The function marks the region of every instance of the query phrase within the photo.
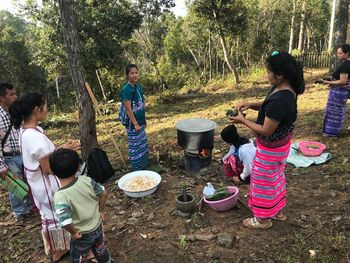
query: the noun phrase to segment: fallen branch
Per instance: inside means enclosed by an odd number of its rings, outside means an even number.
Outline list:
[[[188,241],[209,241],[216,238],[218,236],[214,234],[204,235],[200,235],[194,234],[192,235],[185,235],[185,240]]]

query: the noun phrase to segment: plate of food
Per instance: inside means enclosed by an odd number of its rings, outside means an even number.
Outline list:
[[[127,196],[135,198],[139,198],[144,197],[153,193],[156,191],[161,181],[161,176],[157,173],[152,171],[146,170],[139,170],[141,171],[136,171],[123,175],[118,181],[118,186]]]

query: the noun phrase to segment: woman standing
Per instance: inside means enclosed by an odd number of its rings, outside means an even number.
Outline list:
[[[42,128],[38,126],[38,122],[43,121],[47,118],[48,111],[47,106],[47,102],[43,95],[33,92],[29,92],[14,102],[9,109],[9,113],[17,130],[22,124],[20,131],[20,145],[25,172],[33,197],[36,206],[39,210],[42,222],[42,234],[46,255],[52,254],[53,262],[58,261],[68,254],[70,237],[69,233],[59,227],[58,220],[54,208],[54,194],[60,188],[59,180],[50,172],[48,159],[50,154],[57,148],[45,134]],[[60,148],[75,149],[80,148],[79,143],[75,142],[71,142],[61,146]]]
[[[337,50],[337,58],[343,62],[335,71],[332,76],[332,81],[323,81],[323,84],[327,84],[331,86],[330,87],[329,94],[324,116],[323,131],[323,135],[326,137],[332,137],[339,136],[341,132],[345,119],[346,109],[346,103],[349,96],[350,90],[350,45],[346,44],[340,46]]]
[[[302,68],[302,65],[293,58],[289,53],[274,51],[271,56],[267,59],[267,77],[272,86],[264,101],[255,103],[243,102],[238,104],[239,114],[235,117],[229,117],[233,123],[240,123],[251,129],[255,134],[257,138],[257,148],[252,171],[251,177],[249,199],[249,206],[251,207],[254,217],[245,219],[243,222],[244,226],[252,228],[268,228],[272,226],[271,218],[282,221],[287,220],[282,211],[286,204],[286,181],[284,173],[287,158],[290,150],[292,134],[297,116],[297,95],[303,93],[305,87]],[[259,111],[256,123],[245,118],[241,112],[250,109]]]
[[[134,64],[129,64],[126,69],[126,73],[127,81],[124,85],[121,92],[121,98],[123,105],[125,111],[127,115],[127,121],[124,123],[127,131],[128,138],[129,158],[131,163],[131,167],[133,171],[145,169],[149,164],[149,153],[146,132],[145,106],[144,93],[142,87],[138,83],[139,76],[138,73],[138,67]]]

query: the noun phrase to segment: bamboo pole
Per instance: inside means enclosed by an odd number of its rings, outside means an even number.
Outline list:
[[[90,85],[86,82],[85,81],[85,85],[89,95],[92,101],[95,106],[96,112],[101,116],[103,115],[98,102],[91,89]],[[111,139],[121,159],[126,170],[127,172],[128,170],[128,168],[126,162],[122,153],[115,139],[111,133],[109,133]],[[108,130],[105,122],[103,122],[104,126],[105,126],[105,130]]]
[[[98,79],[99,84],[102,92],[103,97],[106,102],[107,99],[105,93],[104,88],[101,81],[98,70],[96,68],[96,75]]]

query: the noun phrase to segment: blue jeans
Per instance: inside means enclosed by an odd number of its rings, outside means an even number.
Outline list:
[[[72,263],[80,263],[91,262],[88,260],[90,251],[92,252],[99,263],[107,263],[111,262],[110,254],[104,242],[103,231],[102,222],[99,227],[95,230],[91,232],[83,234],[81,238],[77,240],[70,240],[70,258]]]
[[[23,200],[18,199],[13,193],[9,192],[9,199],[12,210],[16,218],[17,217],[21,215],[24,215],[29,212],[32,208],[33,207],[31,198],[28,194],[27,200],[21,201]],[[26,178],[24,176],[23,166],[23,162],[20,156],[6,156],[4,157],[6,165],[8,166],[10,171],[15,175],[26,182]]]

